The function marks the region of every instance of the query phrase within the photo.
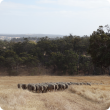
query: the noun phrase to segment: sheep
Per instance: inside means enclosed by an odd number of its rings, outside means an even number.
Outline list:
[[[80,82],[79,84],[82,85],[84,84]]]
[[[62,90],[66,89],[66,86],[63,82],[62,85]]]
[[[65,89],[67,89],[69,85],[67,84],[65,84]]]
[[[36,91],[40,92],[40,94],[43,90],[43,88],[42,84],[38,84],[40,85],[36,85]]]
[[[53,89],[55,92],[57,88],[57,84],[56,83],[52,83],[53,87],[54,87]]]
[[[55,83],[55,89],[54,87],[55,91],[58,90],[58,85],[59,84]]]
[[[34,84],[29,84],[28,83],[27,88],[30,92],[32,89],[32,87],[30,87]]]
[[[40,84],[35,84],[35,88],[34,91],[37,92],[40,90],[39,85]]]
[[[65,84],[65,88],[66,90],[69,86],[66,82]]]
[[[62,90],[66,88],[65,84],[60,82],[59,84],[58,82],[58,90]]]
[[[22,84],[19,84],[17,85],[19,89],[20,88],[22,87]]]
[[[35,87],[34,91],[39,92],[43,92],[41,93],[46,92],[46,89],[47,85],[43,84],[35,84],[35,86],[33,87]]]
[[[85,81],[84,83],[83,81],[83,85],[86,85]]]
[[[74,85],[76,85],[75,81],[73,84]]]
[[[41,86],[41,92],[43,93],[47,92],[47,86],[49,85],[43,84],[39,86]]]
[[[59,83],[57,83],[58,87],[58,90],[62,90],[62,85]]]
[[[68,87],[68,84],[65,84],[65,89],[69,88]]]
[[[87,82],[88,83],[86,84],[91,86],[91,84]]]
[[[55,88],[57,91],[58,87],[59,82],[55,82],[54,85],[55,83]]]
[[[54,91],[58,90],[59,86],[58,88],[58,83],[51,83],[54,87]]]
[[[62,83],[62,88],[63,90],[69,88],[67,87],[73,83],[69,84],[71,83]]]
[[[52,84],[48,84],[47,90],[50,91],[54,90],[54,85]]]
[[[31,84],[28,84],[27,88],[30,92],[31,90]]]
[[[44,83],[37,83],[35,84],[29,84],[29,88],[28,86],[29,90],[31,90],[37,92],[42,92],[43,93],[44,92],[46,88],[46,84]]]
[[[28,90],[31,91],[32,91],[32,84],[28,84],[27,87]]]
[[[73,83],[73,82],[69,82],[71,86]]]
[[[44,83],[37,85],[37,90],[38,88],[39,92],[43,92],[41,93],[47,92],[48,88],[47,90],[48,86],[48,85]]]
[[[80,85],[80,83],[76,82],[76,85]]]
[[[69,82],[66,83],[69,85],[71,85],[71,83]]]
[[[72,85],[75,83],[71,82],[71,86]]]
[[[31,85],[31,90],[32,92],[36,92],[36,85],[34,84]]]
[[[45,92],[49,91],[48,90],[48,84],[45,84]]]
[[[22,84],[22,89],[26,90],[27,88],[27,84]]]
[[[44,93],[48,91],[53,91],[54,89],[54,91],[67,89],[69,85],[75,84],[71,82],[59,82],[57,83],[51,82],[47,83],[42,83],[30,84],[26,85],[28,86],[23,85],[23,87],[22,85],[23,89],[26,89],[26,86],[28,90],[34,92],[38,92],[38,90],[41,94],[41,92]]]

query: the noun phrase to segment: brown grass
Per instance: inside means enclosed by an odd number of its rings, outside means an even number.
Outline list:
[[[70,90],[71,92],[79,95],[87,99],[88,100],[98,103],[105,103],[110,100],[110,94],[109,93],[110,91],[105,91],[105,88],[103,92],[103,89],[100,88],[104,88],[102,86],[97,88],[97,86],[88,87],[86,86],[78,86],[80,87],[76,86],[78,87],[74,86],[70,86],[69,88],[69,92]]]
[[[21,76],[15,77],[11,77],[5,76],[7,77],[0,77],[0,106],[1,106],[3,110],[106,110],[110,105],[110,93],[109,95],[110,89],[110,78],[106,76],[87,77],[81,77],[59,76],[25,76],[19,77]],[[67,81],[76,82],[89,82],[102,83],[102,81],[104,85],[98,85],[86,86],[82,85],[82,86],[77,85],[76,87],[75,85],[68,87],[70,88],[64,91],[48,92],[43,94],[41,93],[34,93],[30,92],[27,90],[18,89],[17,86],[18,83],[24,83],[28,84],[28,83],[47,82],[69,82]]]

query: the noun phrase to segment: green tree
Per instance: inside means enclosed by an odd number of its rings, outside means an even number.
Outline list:
[[[65,52],[64,53],[58,52],[57,53],[53,52],[52,53],[52,58],[51,56],[52,64],[53,66],[59,70],[65,72],[63,73],[67,72],[71,75],[72,75],[76,74],[74,73],[77,72],[77,67],[78,59],[78,55],[74,52],[71,50],[65,50]]]
[[[104,28],[103,26],[99,26],[99,27],[96,32],[95,30],[90,37],[90,45],[88,51],[89,54],[91,55],[93,63],[95,68],[98,67],[102,68],[105,67],[105,68],[110,67],[110,36],[106,33],[105,33],[103,28]],[[109,70],[109,74],[110,76],[110,72]]]
[[[5,58],[2,56],[0,56],[0,67],[5,67]]]

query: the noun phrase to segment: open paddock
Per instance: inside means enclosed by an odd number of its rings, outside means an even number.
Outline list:
[[[106,110],[110,105],[110,77],[108,76],[18,76],[14,77],[12,76],[10,77],[6,76],[4,77],[0,77],[0,107],[4,110]],[[59,91],[55,91],[44,93],[34,93],[27,90],[19,89],[18,90],[17,84],[20,83],[24,84],[35,83],[44,83],[47,82],[89,82],[93,84],[91,86],[85,85],[71,85],[68,89]]]

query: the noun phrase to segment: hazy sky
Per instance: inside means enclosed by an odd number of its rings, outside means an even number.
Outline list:
[[[97,30],[100,24],[101,25],[106,26],[104,25],[109,24],[110,26],[110,0],[0,0],[0,34],[54,34],[69,35],[70,33],[74,35],[88,35],[92,34],[93,31]]]

